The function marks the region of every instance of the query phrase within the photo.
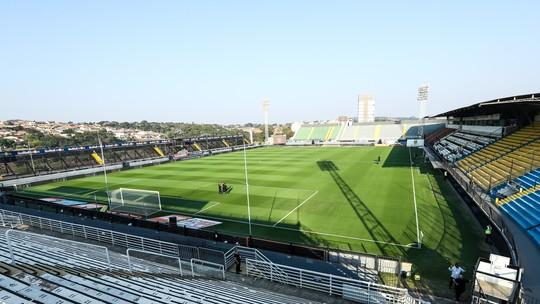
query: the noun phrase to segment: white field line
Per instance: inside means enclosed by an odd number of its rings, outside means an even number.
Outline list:
[[[277,225],[286,218],[292,213],[299,208],[305,203],[308,201],[318,193],[319,192],[318,190],[313,193],[300,204],[296,207],[293,209],[278,221],[273,225],[275,227]]]
[[[276,227],[272,225],[256,223],[251,222],[251,225],[269,228],[291,231],[304,233],[309,234],[328,236],[354,240],[366,242],[376,243],[390,245],[407,248],[417,248],[417,245],[407,244],[407,245],[396,243],[381,241],[374,240],[342,235],[315,231],[300,229],[296,229],[285,227]],[[231,222],[243,224],[247,225],[249,223],[246,221],[236,220],[228,218],[217,217],[213,216],[202,215],[202,217],[218,220]],[[161,211],[179,214],[189,215],[193,215],[195,214],[183,212],[171,210],[163,210]]]
[[[418,217],[417,204],[415,188],[414,172],[412,159],[411,152],[411,148],[409,148],[410,165],[413,193],[414,208],[415,214],[417,238],[417,242],[418,246],[422,246],[420,244],[420,234]]]
[[[202,209],[201,209],[193,214],[194,215],[195,215],[207,210],[220,204],[220,202],[218,202],[216,203],[211,205]]]

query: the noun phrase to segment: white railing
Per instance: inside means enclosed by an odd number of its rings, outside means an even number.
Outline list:
[[[20,219],[20,223],[41,229],[70,235],[98,242],[115,246],[123,247],[127,249],[136,249],[150,252],[179,257],[186,260],[193,258],[200,258],[199,248],[192,246],[161,241],[109,230],[100,228],[76,224],[35,216],[0,209],[0,215],[4,217],[16,217]],[[224,255],[222,251],[210,250],[213,255]],[[205,248],[200,248],[208,251]]]
[[[160,241],[142,237],[84,225],[76,224],[35,216],[0,209],[0,216],[5,216],[18,217],[21,223],[44,230],[48,230],[86,239],[100,243],[123,247],[131,251],[136,251],[163,256],[177,258],[180,260],[193,261],[204,261],[205,265],[220,265],[222,270],[222,277],[224,277],[225,264],[219,264],[227,262],[224,252],[212,249],[172,243]],[[209,261],[210,259],[219,263]],[[228,251],[234,253],[232,249]],[[259,251],[258,255],[263,255]]]
[[[178,258],[190,261],[193,273],[195,266],[199,265],[217,269],[223,279],[225,275],[225,270],[234,264],[234,255],[237,251],[246,263],[246,271],[248,275],[262,277],[270,280],[328,293],[332,295],[344,295],[344,287],[346,291],[344,296],[353,297],[357,297],[364,292],[362,288],[367,286],[368,294],[363,295],[373,303],[374,299],[381,296],[393,299],[399,296],[399,301],[389,302],[387,303],[405,303],[409,304],[428,303],[410,297],[406,290],[358,280],[272,263],[268,258],[257,249],[240,246],[235,246],[225,253],[215,250],[165,242],[94,227],[71,223],[35,216],[0,209],[0,215],[20,217],[21,223],[44,230],[48,230],[107,244],[123,247],[132,251],[136,250],[165,256]],[[218,263],[211,262],[199,258],[199,253],[206,250],[210,255],[223,254]],[[384,290],[393,291],[381,295]]]
[[[18,226],[22,224],[22,220],[21,220],[20,216],[10,215],[4,215],[0,213],[0,224],[2,227],[6,227],[13,228]]]
[[[11,264],[16,264],[15,254],[14,252],[13,243],[20,243],[20,240],[14,240],[11,234],[22,235],[22,242],[25,246],[29,245],[26,243],[39,243],[43,244],[45,239],[48,247],[51,243],[58,243],[65,247],[65,246],[69,246],[72,251],[72,254],[77,255],[76,251],[77,252],[87,253],[92,251],[92,249],[98,249],[98,251],[104,251],[107,265],[109,270],[112,270],[110,255],[107,247],[63,239],[17,230],[10,229],[5,232],[5,236],[8,247],[11,260]],[[99,255],[92,254],[94,259],[98,257]],[[89,248],[85,252],[84,248]]]
[[[235,253],[239,253],[242,260],[250,259],[259,260],[268,262],[272,263],[267,257],[258,250],[254,248],[247,247],[236,245],[224,254],[225,261],[224,259],[224,264],[227,269],[233,265],[235,261],[234,262],[234,257]]]
[[[131,252],[136,252],[163,257],[173,259],[177,261],[178,263],[179,275],[183,277],[182,264],[181,259],[177,256],[166,255],[147,251],[130,248],[126,250],[126,254],[128,263],[128,267],[130,272],[133,272],[133,268],[131,260],[132,259],[131,254]]]
[[[250,259],[246,259],[246,271],[248,276],[266,279],[275,282],[313,290],[331,295],[341,296],[343,298],[364,303],[405,303],[409,304],[422,303],[429,303],[418,299],[411,297],[406,289],[391,287],[371,282],[356,280],[338,276],[273,263]]]
[[[370,254],[353,252],[339,251],[328,251],[328,261],[335,263],[346,264],[356,266],[365,269],[373,270],[377,272],[389,273],[398,275],[401,271],[401,260],[398,258],[387,257]]]
[[[222,279],[225,279],[225,269],[223,265],[221,264],[210,262],[203,260],[192,258],[194,259],[190,259],[192,276],[194,277],[195,275],[195,265],[199,265],[209,270],[213,269],[218,271],[220,274]],[[204,271],[200,271],[200,273],[204,273]]]

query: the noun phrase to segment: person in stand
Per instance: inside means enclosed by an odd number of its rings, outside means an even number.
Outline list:
[[[466,280],[461,277],[454,280],[455,290],[455,300],[459,302],[461,296],[464,292],[466,288],[466,286],[467,280]]]
[[[485,229],[484,231],[485,235],[485,240],[487,244],[491,244],[492,232],[492,228],[490,224],[488,224]]]
[[[237,274],[240,274],[241,270],[241,257],[239,253],[237,251],[234,255],[234,257],[236,269],[235,269]]]
[[[455,280],[462,277],[462,274],[466,271],[457,263],[455,263],[455,264],[447,269],[450,271],[451,275],[449,283],[449,289],[451,289],[454,285],[455,287]]]

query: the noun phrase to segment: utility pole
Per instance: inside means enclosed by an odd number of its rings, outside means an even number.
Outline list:
[[[269,142],[269,138],[268,119],[268,114],[270,103],[268,99],[267,98],[263,100],[264,121],[265,140],[265,144],[268,144]]]

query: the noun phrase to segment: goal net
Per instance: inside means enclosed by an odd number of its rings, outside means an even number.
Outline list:
[[[161,206],[160,195],[158,191],[136,189],[120,188],[110,192],[110,210],[114,212],[121,212],[147,216],[161,211]]]

